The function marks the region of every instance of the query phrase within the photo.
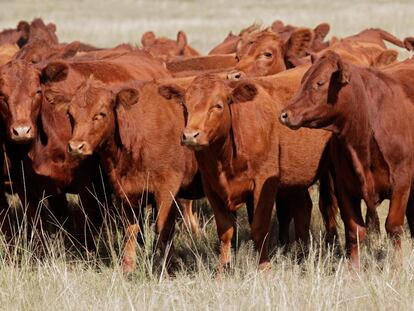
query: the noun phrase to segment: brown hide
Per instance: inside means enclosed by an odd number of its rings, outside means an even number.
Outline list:
[[[359,267],[358,242],[364,241],[365,233],[365,224],[361,216],[360,200],[364,199],[369,212],[374,213],[377,205],[383,200],[389,198],[391,202],[386,224],[387,233],[392,237],[395,245],[399,248],[403,222],[406,209],[410,230],[414,228],[413,210],[411,197],[414,163],[414,134],[412,130],[412,124],[414,120],[414,99],[413,82],[414,64],[412,59],[387,67],[382,70],[358,67],[344,61],[335,52],[327,52],[306,72],[301,86],[289,105],[281,114],[281,121],[286,125],[293,128],[302,126],[329,130],[334,132],[331,156],[334,167],[335,186],[339,195],[338,200],[346,230],[347,251],[354,266]]]
[[[73,120],[74,127],[69,149],[73,156],[86,157],[94,152],[98,153],[115,192],[130,208],[139,207],[142,203],[142,197],[151,194],[158,211],[156,230],[160,233],[162,242],[166,243],[171,239],[174,226],[175,210],[172,206],[174,197],[179,194],[187,198],[197,198],[202,194],[197,194],[198,189],[193,190],[197,169],[194,154],[180,144],[180,135],[185,123],[182,104],[171,102],[159,95],[159,82],[136,82],[110,88],[91,78],[77,90],[71,102],[69,112]],[[136,264],[135,251],[135,240],[128,241],[129,232],[138,225],[130,218],[130,226],[126,231],[127,242],[124,247],[123,268],[126,272],[133,270]],[[179,85],[186,85],[190,80],[185,78]],[[134,231],[133,239],[139,233]]]

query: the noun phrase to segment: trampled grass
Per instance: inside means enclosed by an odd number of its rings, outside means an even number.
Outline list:
[[[218,247],[214,221],[208,209],[204,208],[200,222],[202,229],[200,237],[193,237],[182,224],[177,226],[175,241],[179,268],[174,276],[167,276],[163,268],[163,257],[152,248],[156,238],[148,226],[145,235],[145,245],[140,245],[138,271],[129,277],[122,276],[118,263],[121,235],[120,231],[111,231],[111,242],[104,230],[100,238],[101,251],[99,255],[86,253],[64,245],[63,237],[66,233],[58,231],[53,237],[48,237],[48,246],[41,257],[35,246],[22,235],[16,252],[10,253],[3,240],[0,244],[0,309],[5,310],[193,310],[273,310],[283,309],[306,310],[349,309],[376,310],[414,309],[414,248],[409,236],[404,237],[401,263],[395,262],[393,251],[385,237],[383,223],[387,208],[386,204],[380,207],[382,221],[382,236],[371,237],[362,250],[362,268],[360,272],[349,270],[341,251],[326,249],[322,241],[323,229],[317,207],[314,208],[312,223],[312,241],[307,255],[300,261],[295,250],[284,252],[275,241],[277,233],[276,225],[272,231],[272,271],[258,272],[256,252],[248,238],[248,227],[243,210],[238,219],[238,238],[234,243],[235,249],[232,264],[227,274],[219,278],[215,275]],[[267,25],[277,18],[294,25],[313,26],[323,21],[331,23],[331,35],[342,36],[355,33],[366,27],[381,27],[401,37],[414,34],[414,6],[410,0],[389,1],[344,1],[340,2],[316,0],[290,1],[182,1],[176,0],[132,1],[60,1],[56,0],[38,1],[1,1],[0,2],[0,28],[14,27],[21,18],[28,20],[40,16],[57,24],[58,34],[62,41],[78,40],[105,47],[124,42],[138,43],[143,31],[154,30],[157,34],[174,37],[179,29],[186,30],[190,44],[205,53],[232,31],[236,32],[255,21]]]

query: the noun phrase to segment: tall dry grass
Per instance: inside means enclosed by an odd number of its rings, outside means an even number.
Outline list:
[[[413,266],[414,248],[408,235],[403,238],[402,262],[398,263],[384,233],[377,237],[371,237],[361,248],[363,269],[358,272],[349,270],[340,248],[336,250],[327,249],[323,244],[323,227],[316,206],[312,218],[312,240],[306,257],[298,261],[298,246],[285,253],[276,243],[277,225],[272,229],[272,271],[264,273],[256,271],[257,255],[249,238],[249,231],[244,211],[239,212],[237,233],[231,267],[226,275],[217,278],[215,272],[217,261],[218,246],[214,221],[208,208],[204,207],[200,212],[201,235],[195,238],[183,224],[178,225],[175,237],[176,251],[179,268],[174,277],[166,275],[163,257],[154,247],[157,241],[151,229],[151,221],[148,215],[143,241],[139,248],[137,272],[128,277],[123,276],[119,268],[120,246],[122,242],[122,226],[115,227],[107,214],[105,225],[95,237],[100,247],[97,253],[88,253],[59,225],[51,221],[56,233],[45,236],[46,246],[40,249],[35,237],[25,236],[24,223],[16,233],[16,247],[10,248],[3,239],[0,243],[0,309],[5,310],[222,310],[273,310],[277,309],[312,310],[342,309],[389,310],[414,309],[414,271]],[[206,52],[219,42],[232,30],[236,32],[254,21],[267,25],[277,18],[294,25],[313,26],[322,21],[331,23],[331,35],[344,36],[368,27],[381,27],[401,37],[414,34],[414,7],[411,0],[387,1],[327,1],[319,0],[287,1],[191,1],[168,0],[136,1],[132,0],[118,1],[0,0],[0,28],[14,27],[21,18],[28,20],[40,16],[57,24],[58,34],[62,41],[79,40],[100,46],[112,46],[122,42],[138,43],[143,31],[154,30],[157,34],[173,37],[180,28],[187,32],[190,43],[202,52]],[[387,208],[385,203],[380,209],[383,224]]]

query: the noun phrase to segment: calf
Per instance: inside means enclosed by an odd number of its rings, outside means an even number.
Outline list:
[[[187,124],[182,136],[182,142],[194,151],[202,175],[204,191],[214,211],[218,233],[221,244],[219,269],[230,263],[230,250],[234,221],[233,213],[245,202],[247,206],[253,239],[260,252],[260,268],[268,267],[269,261],[267,248],[271,214],[277,190],[280,190],[281,211],[288,211],[283,207],[290,204],[298,204],[302,207],[300,220],[305,222],[296,224],[300,238],[307,239],[310,218],[311,202],[306,189],[316,180],[322,155],[330,134],[320,133],[308,136],[302,134],[290,137],[289,133],[275,122],[270,114],[281,110],[280,105],[275,105],[270,95],[261,84],[248,81],[243,81],[234,85],[211,75],[203,75],[196,78],[186,91],[176,85],[163,85],[159,91],[167,98],[184,102],[187,115]]]
[[[194,157],[189,150],[180,145],[180,134],[184,125],[184,115],[181,105],[170,103],[158,94],[158,86],[157,82],[132,84],[112,89],[91,77],[77,91],[70,104],[69,112],[73,125],[73,133],[68,145],[69,153],[75,157],[85,158],[97,152],[116,194],[130,207],[127,211],[129,225],[126,229],[126,242],[124,247],[122,265],[125,272],[134,271],[136,264],[136,238],[140,229],[134,216],[144,194],[149,195],[158,212],[156,228],[164,249],[171,239],[174,229],[175,218],[174,197],[179,196],[183,198],[194,199],[201,197],[202,193],[194,194],[192,190],[197,182],[197,167]]]
[[[359,264],[358,242],[362,242],[365,237],[366,227],[361,214],[360,199],[365,201],[368,211],[373,213],[377,205],[383,200],[389,198],[391,202],[385,226],[396,247],[400,248],[400,237],[406,209],[411,232],[413,235],[413,203],[412,188],[414,169],[414,134],[412,128],[414,117],[414,63],[411,59],[382,70],[358,67],[343,61],[338,54],[329,51],[316,61],[303,77],[301,86],[291,103],[280,115],[281,122],[293,129],[304,127],[323,129],[333,132],[333,141],[330,154],[334,165],[334,179],[342,218],[345,226],[347,251],[353,265],[358,268]]]

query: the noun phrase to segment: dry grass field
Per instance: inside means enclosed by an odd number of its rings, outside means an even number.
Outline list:
[[[155,236],[148,227],[139,252],[139,266],[136,273],[125,278],[118,268],[119,235],[113,234],[109,240],[105,230],[99,240],[102,245],[100,255],[79,253],[73,248],[63,247],[62,231],[50,237],[45,256],[40,259],[29,238],[23,238],[11,255],[3,242],[0,246],[0,310],[253,310],[399,310],[414,309],[414,245],[407,235],[403,241],[402,262],[397,262],[385,236],[383,224],[388,205],[386,201],[380,208],[382,223],[382,236],[370,238],[362,248],[362,270],[358,272],[349,270],[341,249],[333,251],[325,248],[322,242],[323,229],[318,210],[315,204],[312,221],[312,240],[306,257],[299,262],[295,248],[288,252],[281,250],[275,241],[276,225],[272,231],[272,270],[264,273],[256,271],[257,259],[249,234],[245,213],[241,211],[238,217],[238,231],[232,265],[227,274],[217,279],[215,274],[218,246],[214,221],[207,206],[200,204],[199,215],[202,231],[199,237],[193,237],[182,224],[177,224],[176,244],[177,260],[180,267],[175,276],[167,276],[163,268],[163,259],[153,248]],[[138,44],[143,31],[152,30],[161,35],[174,37],[179,29],[186,30],[191,45],[205,53],[232,31],[236,32],[255,21],[267,25],[277,19],[296,25],[313,26],[321,22],[330,22],[332,35],[342,36],[355,33],[366,27],[381,27],[400,37],[414,35],[414,3],[410,0],[387,1],[383,0],[372,1],[364,0],[334,1],[316,0],[286,1],[247,0],[233,1],[158,0],[146,1],[122,0],[115,1],[63,0],[0,0],[0,28],[13,27],[22,19],[29,20],[41,16],[46,21],[56,22],[59,39],[63,41],[79,40],[107,48],[125,41]]]

